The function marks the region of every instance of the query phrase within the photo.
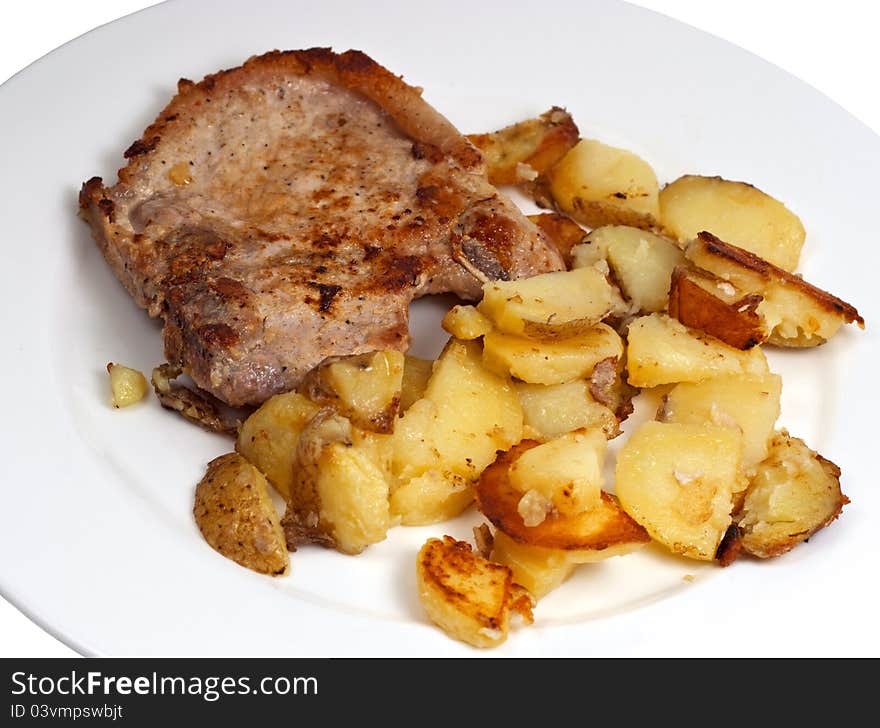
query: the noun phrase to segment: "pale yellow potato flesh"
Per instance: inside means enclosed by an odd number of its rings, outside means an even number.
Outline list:
[[[392,517],[398,518],[401,525],[408,526],[428,525],[452,519],[467,509],[473,502],[475,495],[473,484],[466,477],[447,471],[429,470],[421,475],[412,478],[395,487],[391,494],[390,505]]]
[[[568,432],[580,429],[597,427],[602,430],[606,438],[610,439],[618,435],[620,430],[618,421],[611,409],[595,401],[590,392],[589,382],[580,379],[555,385],[544,385],[519,382],[514,384],[523,410],[525,435],[531,439],[548,440]]]
[[[474,340],[490,332],[493,327],[491,321],[472,305],[456,305],[446,313],[442,321],[442,328],[453,337],[462,340]]]
[[[710,232],[725,241],[747,250],[788,271],[792,271],[797,267],[806,234],[800,219],[779,201],[750,184],[726,180],[719,177],[686,175],[665,186],[659,195],[661,220],[664,230],[681,243],[687,243],[703,231]]]
[[[434,363],[435,362],[406,354],[405,357],[401,388],[399,412],[403,413],[415,402],[423,396],[432,372]]]
[[[143,373],[135,369],[111,362],[106,365],[109,373],[112,405],[116,408],[124,408],[141,401],[148,391],[148,383]]]
[[[491,559],[510,568],[515,582],[525,587],[535,599],[540,599],[563,583],[572,573],[577,565],[566,550],[552,549],[521,544],[509,537],[500,530],[495,530]]]

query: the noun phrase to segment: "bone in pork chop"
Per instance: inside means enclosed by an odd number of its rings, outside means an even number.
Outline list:
[[[259,404],[274,394],[294,389],[307,372],[327,357],[408,346],[408,305],[412,299],[430,293],[453,292],[466,299],[478,298],[484,280],[517,278],[563,268],[559,254],[511,202],[488,183],[481,154],[412,88],[361,52],[303,51],[271,52],[196,83],[181,79],[176,96],[124,155],[129,161],[114,187],[106,188],[99,177],[83,184],[80,206],[108,263],[138,304],[164,320],[165,356],[203,388],[231,405]]]

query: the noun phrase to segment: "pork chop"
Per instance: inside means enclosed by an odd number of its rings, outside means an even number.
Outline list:
[[[483,281],[523,277],[563,268],[561,257],[534,224],[488,182],[482,155],[410,86],[359,51],[310,50],[267,53],[196,83],[181,79],[176,96],[124,155],[128,160],[113,188],[94,177],[83,185],[79,204],[105,258],[140,307],[163,319],[166,359],[189,375],[197,385],[231,405],[259,404],[274,394],[295,388],[306,373],[327,357],[409,346],[408,305],[416,296],[450,291],[466,299],[478,298]]]

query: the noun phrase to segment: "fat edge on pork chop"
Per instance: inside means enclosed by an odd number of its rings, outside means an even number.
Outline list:
[[[175,97],[123,156],[129,161],[112,188],[96,177],[83,184],[79,207],[109,265],[140,307],[163,319],[165,356],[204,389],[231,405],[258,405],[274,394],[295,388],[306,373],[327,357],[409,346],[408,305],[416,296],[450,291],[466,299],[477,299],[485,280],[518,278],[564,268],[558,252],[506,197],[489,184],[482,155],[413,88],[358,50],[337,54],[326,48],[269,53],[195,83],[182,79]]]

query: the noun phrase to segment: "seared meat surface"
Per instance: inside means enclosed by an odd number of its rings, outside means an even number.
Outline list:
[[[421,98],[420,93],[360,52],[334,53],[324,48],[304,51],[272,52],[195,83],[181,79],[176,96],[124,155],[129,161],[113,188],[94,177],[82,186],[80,208],[109,264],[138,304],[164,320],[164,344],[168,361],[188,373],[197,385],[232,405],[259,404],[275,393],[293,389],[307,372],[327,357],[408,346],[408,305],[413,298],[430,293],[453,292],[464,298],[476,298],[485,279],[515,278],[563,268],[560,256],[539,230],[487,181],[482,156],[452,125]]]

